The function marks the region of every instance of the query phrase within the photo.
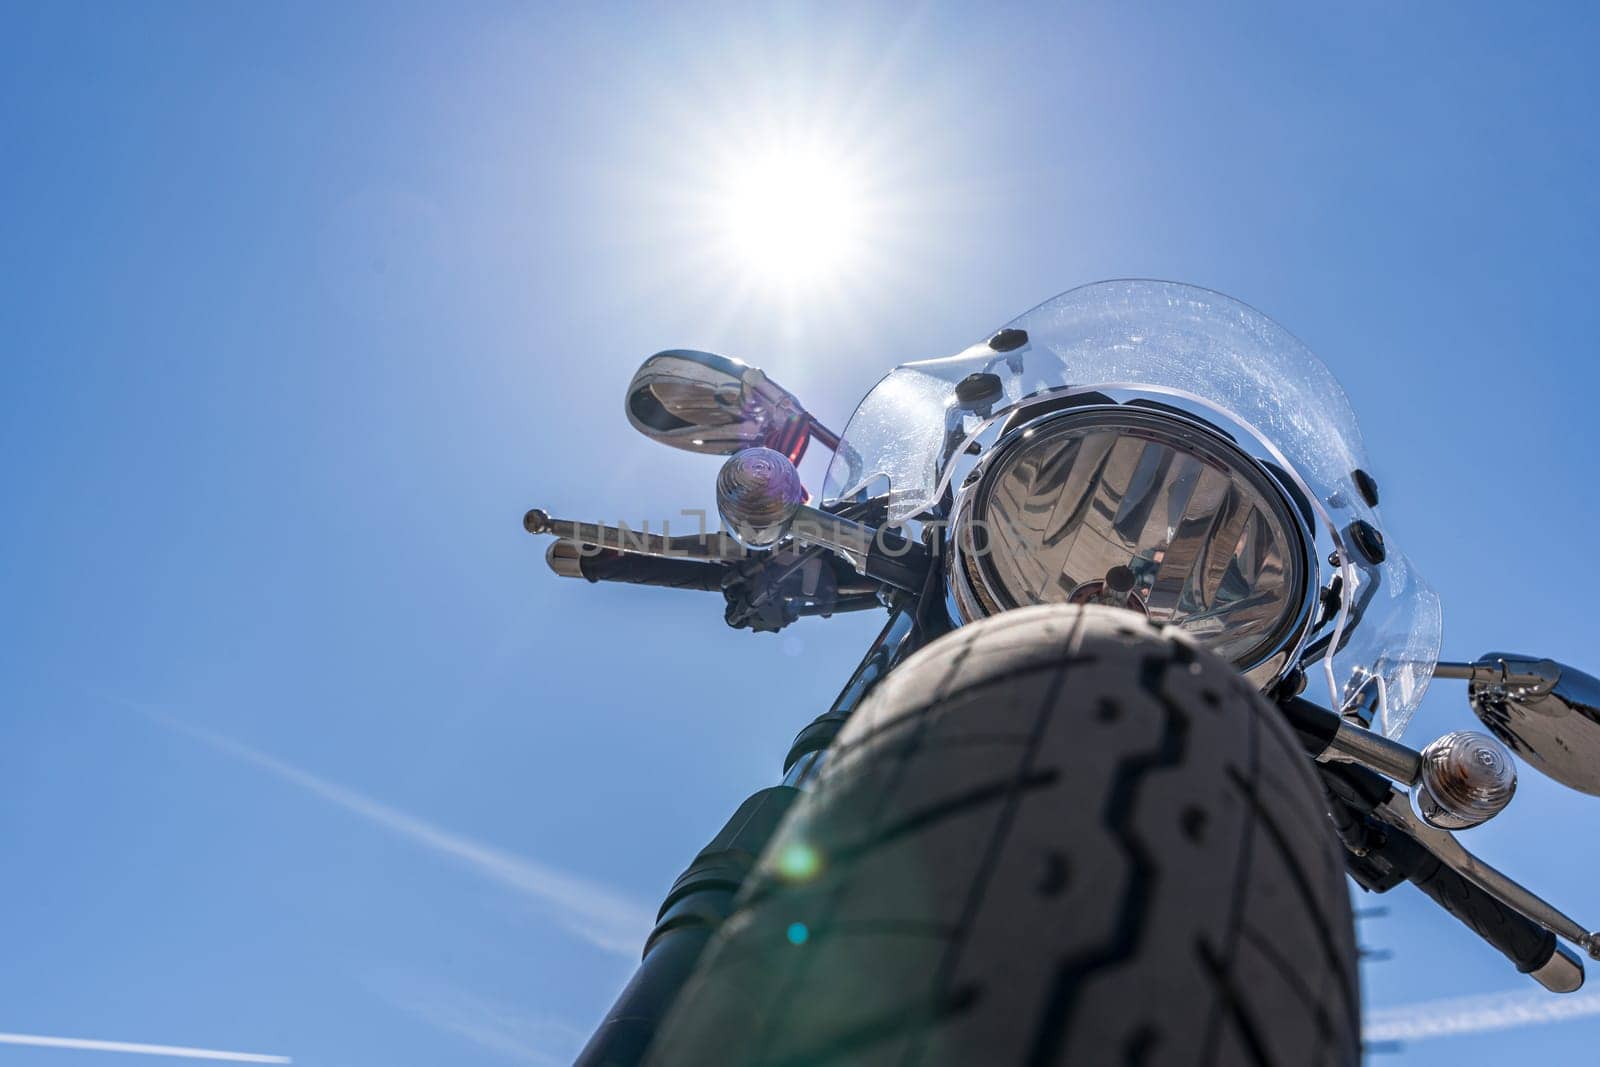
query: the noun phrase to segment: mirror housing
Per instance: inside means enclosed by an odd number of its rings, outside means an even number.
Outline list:
[[[730,455],[751,447],[771,448],[799,464],[813,435],[830,448],[837,446],[837,437],[818,424],[796,397],[755,368],[729,357],[691,350],[665,350],[646,359],[629,383],[625,407],[629,423],[642,434],[671,447],[714,455]]]
[[[1473,710],[1495,736],[1536,769],[1575,790],[1600,797],[1600,680],[1556,661],[1511,653],[1488,653],[1475,664],[1468,694]]]

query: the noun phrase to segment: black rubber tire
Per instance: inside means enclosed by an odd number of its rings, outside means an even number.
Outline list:
[[[934,1064],[1346,1065],[1360,1058],[1357,960],[1343,867],[1315,774],[1280,714],[1231,668],[1176,630],[1155,628],[1123,610],[1058,606],[1021,609],[957,630],[918,653],[888,677],[839,734],[815,788],[791,811],[660,1031],[647,1062],[660,1067],[713,1065]]]

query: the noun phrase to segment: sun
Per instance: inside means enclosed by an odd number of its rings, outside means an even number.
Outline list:
[[[763,147],[744,154],[731,153],[718,174],[707,206],[720,257],[749,279],[786,287],[806,287],[840,280],[858,271],[872,246],[874,219],[869,184],[856,162],[816,140]]]
[[[948,126],[948,112],[937,106],[937,94],[912,99],[893,93],[874,57],[837,57],[837,64],[801,64],[792,56],[745,47],[746,61],[733,70],[719,68],[667,86],[656,109],[640,114],[616,153],[617,209],[599,220],[619,244],[638,249],[637,266],[646,290],[699,320],[702,332],[714,335],[762,323],[785,344],[814,343],[820,336],[861,336],[883,308],[922,285],[935,261],[930,252],[946,245],[966,200],[959,167],[948,167],[937,134]]]

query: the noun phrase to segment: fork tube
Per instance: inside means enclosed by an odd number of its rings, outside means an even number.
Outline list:
[[[647,939],[638,969],[576,1060],[575,1067],[637,1067],[709,939],[734,908],[736,894],[795,799],[806,776],[790,781],[800,763],[814,768],[839,727],[870,689],[909,651],[917,631],[910,608],[901,605],[895,611],[828,712],[802,730],[785,761],[785,782],[750,795],[671,887],[660,908],[656,924]]]

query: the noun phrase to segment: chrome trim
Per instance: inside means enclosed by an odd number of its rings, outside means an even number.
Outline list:
[[[1550,959],[1541,967],[1529,972],[1529,976],[1550,992],[1563,994],[1575,992],[1583,986],[1585,978],[1585,970],[1582,958],[1565,945],[1558,942]]]
[[[565,539],[558,539],[550,544],[546,551],[546,561],[551,570],[560,576],[571,578],[585,578],[581,568],[582,547],[576,542]]]
[[[1342,719],[1326,751],[1318,758],[1318,762],[1338,761],[1354,763],[1375,771],[1406,786],[1416,783],[1423,763],[1421,754],[1400,743]]]
[[[1465,663],[1441,661],[1434,665],[1434,677],[1450,680],[1465,680],[1478,685],[1513,686],[1530,690],[1541,689],[1547,691],[1554,684],[1551,679],[1540,673],[1512,674],[1504,660],[1486,660],[1477,662]]]

